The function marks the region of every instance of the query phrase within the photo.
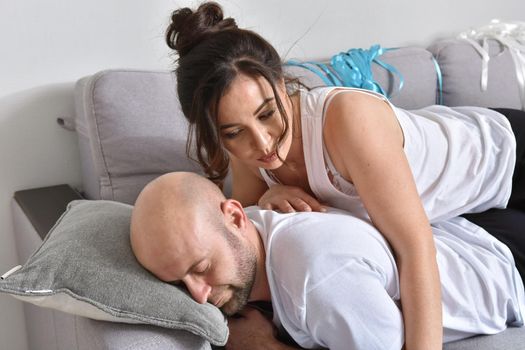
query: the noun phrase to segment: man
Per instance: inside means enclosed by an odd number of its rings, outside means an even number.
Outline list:
[[[185,285],[194,299],[201,303],[209,302],[217,306],[227,315],[233,315],[242,310],[248,301],[271,301],[274,311],[274,325],[284,327],[297,343],[306,348],[325,347],[331,349],[401,349],[404,343],[402,317],[399,306],[399,281],[395,259],[387,243],[369,221],[360,219],[338,210],[331,210],[327,213],[307,213],[281,214],[252,207],[244,210],[239,202],[225,198],[220,190],[208,180],[192,173],[172,173],[160,177],[147,185],[138,198],[133,213],[131,227],[131,245],[139,262],[163,281]],[[508,325],[522,326],[525,307],[524,287],[508,248],[485,231],[462,217],[433,226],[442,285],[444,341],[448,342],[478,334],[498,333]],[[231,319],[229,348],[256,348],[262,344],[265,349],[288,349],[273,337],[272,328],[260,313],[249,311],[243,320]]]

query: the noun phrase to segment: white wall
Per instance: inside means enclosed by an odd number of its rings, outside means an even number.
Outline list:
[[[15,190],[64,183],[80,186],[80,178],[75,135],[58,127],[55,123],[55,117],[73,114],[73,84],[79,78],[103,69],[121,67],[129,68],[164,69],[171,65],[163,39],[163,33],[171,10],[177,7],[199,4],[195,1],[143,0],[21,0],[17,1],[0,1],[0,272],[5,271],[17,263],[10,215],[9,202]],[[482,1],[476,0],[447,0],[435,1],[413,0],[371,0],[363,1],[341,0],[326,1],[298,0],[230,0],[222,2],[226,13],[238,19],[238,24],[259,32],[273,43],[282,55],[289,51],[288,58],[322,58],[352,47],[367,47],[377,43],[386,47],[410,45],[425,46],[436,38],[452,36],[468,28],[487,24],[493,17],[505,20],[525,20],[525,2],[521,0]],[[0,294],[0,338],[11,350],[27,349],[21,304]]]

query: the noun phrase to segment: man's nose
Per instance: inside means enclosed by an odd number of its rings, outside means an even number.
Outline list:
[[[212,287],[208,284],[201,278],[190,277],[184,282],[186,286],[194,300],[201,304],[206,303],[211,292]]]

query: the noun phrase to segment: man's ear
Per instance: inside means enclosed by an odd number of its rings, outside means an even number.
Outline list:
[[[248,219],[245,213],[241,203],[236,200],[232,199],[225,199],[221,204],[221,209],[223,213],[226,225],[230,230],[234,229],[243,231],[245,229],[246,225]]]

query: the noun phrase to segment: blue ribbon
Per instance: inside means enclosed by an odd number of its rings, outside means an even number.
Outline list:
[[[432,58],[435,68],[437,76],[438,92],[438,96],[436,96],[436,103],[440,105],[443,105],[443,88],[442,75],[441,70],[437,61],[433,55]]]
[[[374,79],[371,68],[372,61],[374,62],[393,74],[399,76],[399,80],[398,91],[402,89],[404,84],[404,79],[398,70],[393,66],[383,62],[378,59],[383,53],[393,49],[386,49],[382,48],[378,45],[373,45],[369,50],[361,49],[351,49],[346,52],[342,52],[333,56],[330,60],[329,66],[324,63],[311,61],[303,62],[295,60],[289,60],[285,64],[292,66],[297,66],[302,67],[311,71],[320,77],[327,86],[343,86],[360,88],[374,91],[380,93],[388,98],[390,97]]]

